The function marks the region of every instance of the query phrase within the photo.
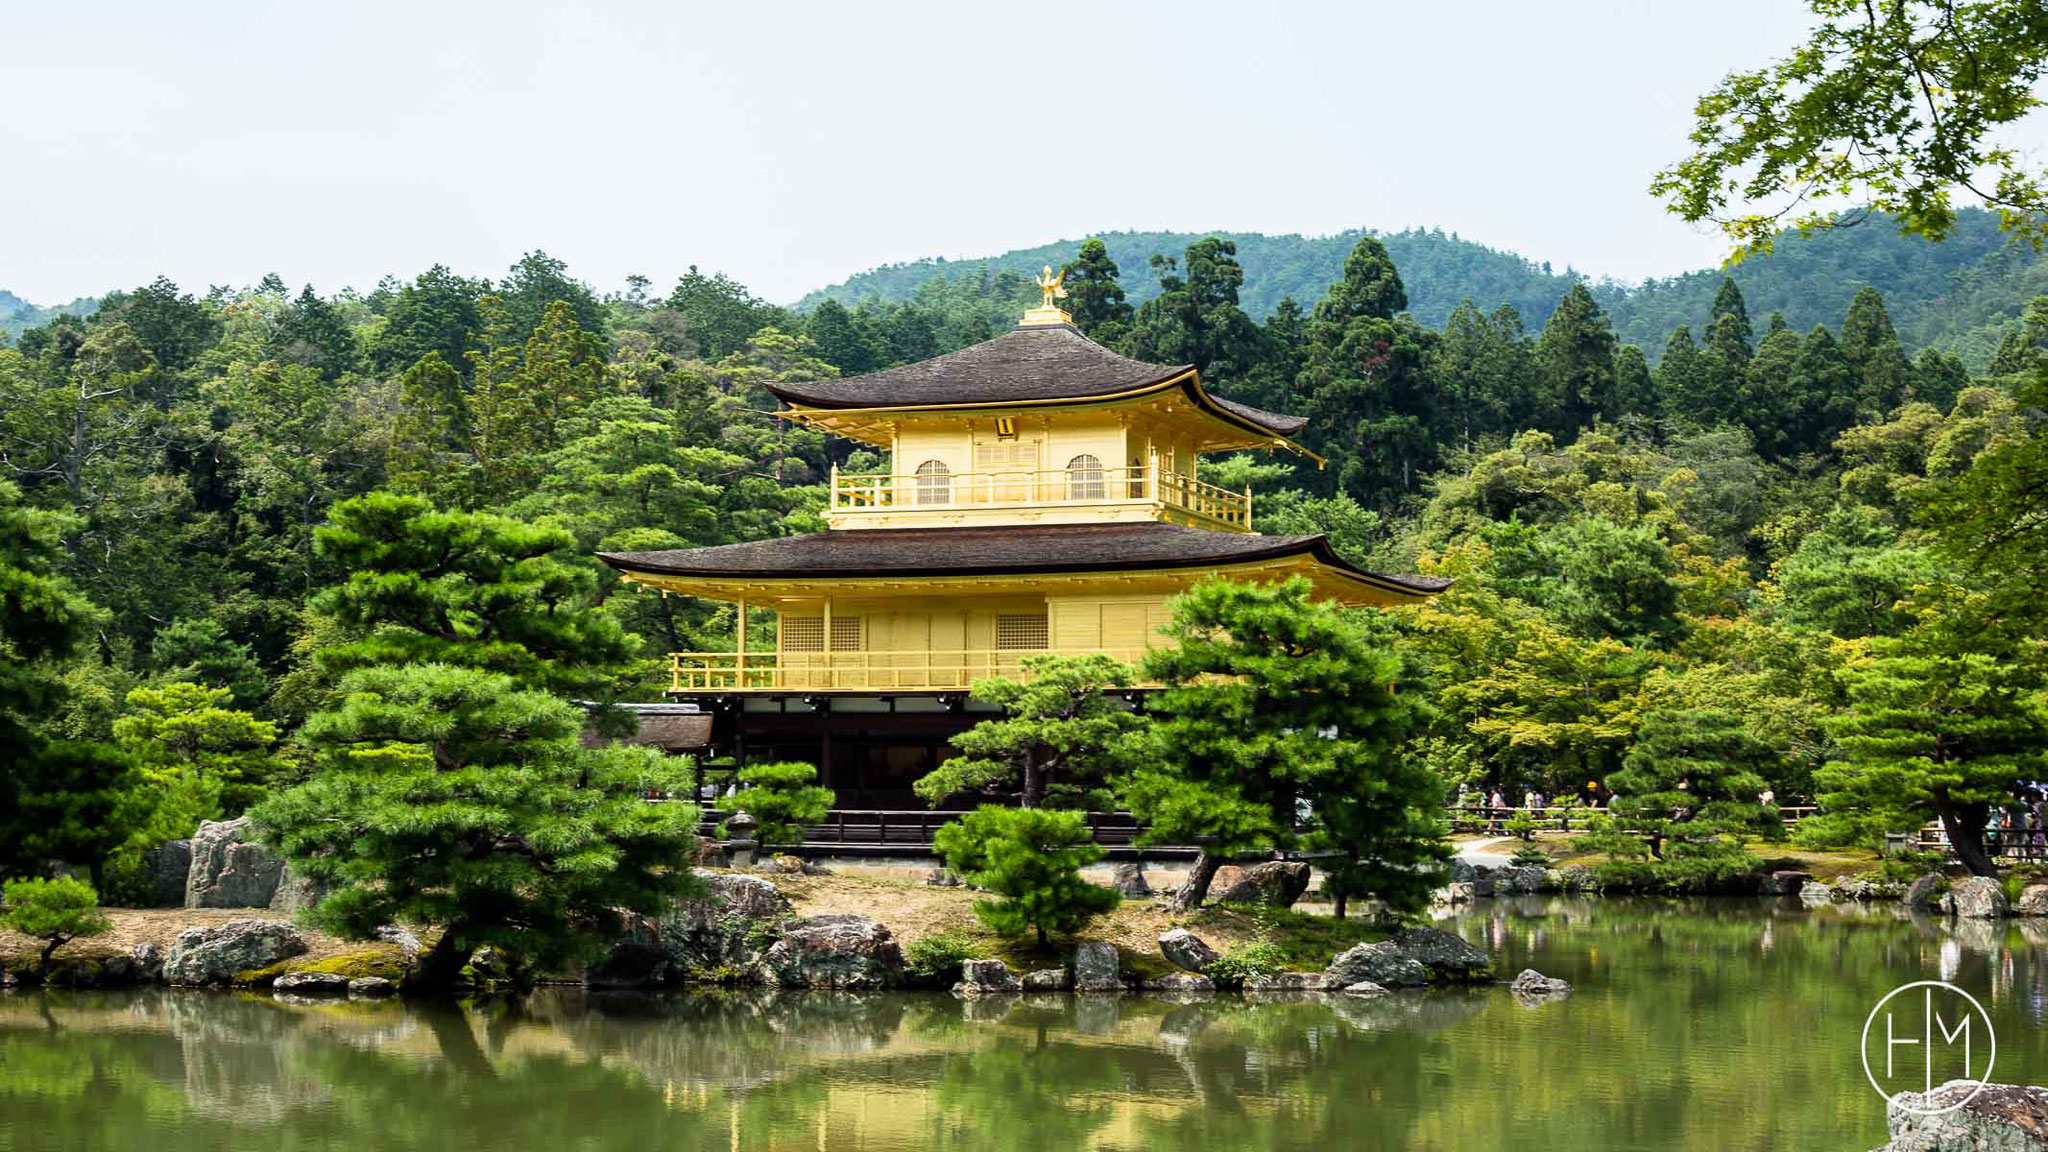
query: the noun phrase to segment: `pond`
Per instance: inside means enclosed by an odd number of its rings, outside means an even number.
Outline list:
[[[1531,897],[1484,903],[1444,924],[1500,952],[1508,973],[1529,965],[1578,985],[1568,1000],[1526,1007],[1501,988],[1362,1001],[1255,1003],[1230,995],[1199,1003],[1057,997],[964,1003],[942,994],[702,993],[634,997],[549,988],[521,1000],[456,1008],[391,1002],[287,1003],[259,994],[16,992],[0,997],[0,1149],[425,1149],[1126,1149],[1869,1149],[1884,1142],[1883,1105],[1863,1077],[1858,1044],[1867,1012],[1887,990],[1912,979],[1945,978],[1978,996],[1998,1030],[1997,1080],[2037,1081],[2048,1066],[2048,934],[2006,925],[1943,926],[1893,909],[1818,909],[1753,900],[1670,902]]]

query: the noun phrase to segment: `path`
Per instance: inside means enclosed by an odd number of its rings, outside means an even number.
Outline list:
[[[1469,865],[1477,865],[1481,863],[1496,864],[1500,862],[1503,855],[1489,851],[1493,846],[1514,841],[1514,837],[1505,836],[1468,842],[1460,846],[1456,854],[1459,859]]]

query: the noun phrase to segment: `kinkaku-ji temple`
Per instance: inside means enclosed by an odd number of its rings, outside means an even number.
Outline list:
[[[888,452],[889,473],[831,473],[826,531],[732,545],[600,556],[627,580],[658,591],[732,604],[738,621],[732,651],[673,653],[671,695],[686,710],[709,715],[707,743],[713,755],[813,761],[843,809],[921,809],[910,786],[951,754],[948,738],[991,714],[967,696],[974,682],[995,675],[1021,677],[1021,659],[1037,654],[1102,653],[1131,662],[1160,642],[1170,597],[1209,577],[1265,581],[1306,576],[1318,597],[1346,605],[1412,604],[1442,589],[1444,580],[1366,572],[1337,557],[1324,535],[1262,535],[1255,531],[1253,496],[1198,480],[1196,463],[1205,454],[1267,448],[1313,455],[1290,439],[1307,421],[1215,396],[1192,367],[1143,364],[1088,340],[1054,301],[1063,292],[1048,268],[1043,303],[1002,336],[930,360],[850,378],[767,385],[785,405],[784,418]],[[773,612],[772,639],[747,622]]]

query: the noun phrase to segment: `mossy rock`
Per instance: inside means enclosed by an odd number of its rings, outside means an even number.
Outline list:
[[[350,978],[379,977],[399,981],[407,975],[408,967],[402,954],[392,950],[372,949],[309,961],[294,957],[263,968],[235,973],[233,985],[257,987],[267,986],[280,976],[291,973],[306,972],[332,973]]]

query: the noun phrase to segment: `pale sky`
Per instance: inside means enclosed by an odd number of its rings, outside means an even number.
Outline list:
[[[1782,54],[1802,36],[1807,12],[1797,0],[1728,0],[1712,5],[1508,0],[1290,5],[1179,3],[525,3],[190,4],[111,1],[12,5],[0,29],[0,286],[43,305],[145,282],[161,271],[191,289],[252,283],[268,270],[326,292],[442,264],[496,278],[526,249],[544,248],[602,291],[640,272],[664,291],[688,265],[724,270],[778,303],[876,264],[934,255],[969,258],[1115,228],[1303,232],[1434,226],[1559,265],[1631,280],[1713,264],[1726,244],[1665,214],[1645,191],[1653,171],[1684,153],[1692,100],[1726,72]]]

